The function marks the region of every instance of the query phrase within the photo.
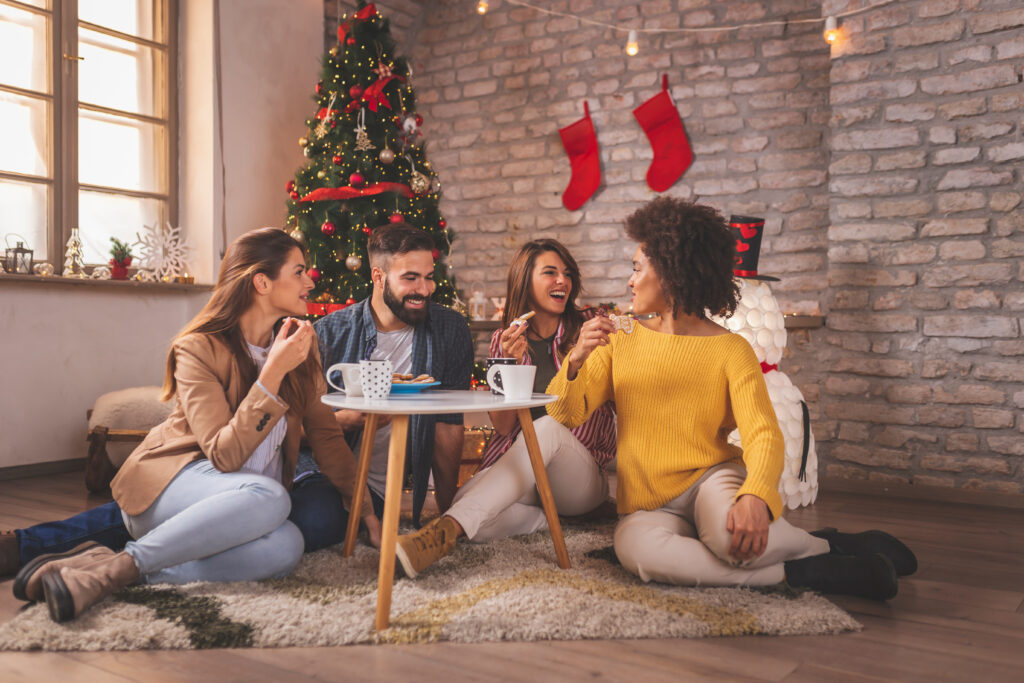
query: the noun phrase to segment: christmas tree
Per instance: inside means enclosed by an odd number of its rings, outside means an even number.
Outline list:
[[[433,300],[446,305],[457,300],[454,280],[443,263],[450,251],[452,235],[439,211],[440,184],[428,161],[420,129],[423,119],[417,114],[408,61],[394,54],[395,44],[390,34],[389,21],[370,3],[360,0],[356,13],[344,17],[338,29],[338,43],[324,55],[320,80],[315,87],[316,114],[307,120],[308,134],[298,141],[310,162],[288,182],[288,223],[295,237],[306,243],[315,290],[311,293],[310,314],[323,315],[367,297],[371,283],[366,244],[373,229],[390,222],[404,222],[427,231],[433,239],[436,289]]]

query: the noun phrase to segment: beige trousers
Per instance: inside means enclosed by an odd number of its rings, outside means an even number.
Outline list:
[[[811,535],[780,518],[770,524],[766,550],[760,557],[740,563],[728,555],[732,536],[726,529],[726,519],[736,493],[746,478],[745,468],[735,463],[725,463],[709,469],[701,479],[681,495],[658,510],[633,512],[619,521],[614,534],[614,549],[622,565],[643,580],[690,586],[774,585],[785,580],[783,562],[829,552],[828,541]]]
[[[530,533],[547,527],[524,437],[520,434],[506,453],[492,466],[476,474],[458,490],[454,503],[446,514],[454,518],[462,527],[469,539],[475,542],[486,542],[514,535]],[[571,516],[580,515],[593,510],[608,497],[608,479],[590,453],[568,429],[548,415],[533,421],[558,514]]]

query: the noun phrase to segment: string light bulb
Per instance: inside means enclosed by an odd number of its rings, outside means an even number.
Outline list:
[[[839,35],[836,18],[833,16],[828,16],[825,21],[825,23],[823,35],[825,40],[830,44],[835,43]]]
[[[476,10],[478,14],[483,15],[487,12],[489,7],[489,3],[485,0],[479,0],[477,4]]]
[[[638,38],[638,34],[636,29],[629,30],[625,51],[628,56],[633,56],[637,55],[639,51]]]

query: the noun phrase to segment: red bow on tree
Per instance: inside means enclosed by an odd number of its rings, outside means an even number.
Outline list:
[[[354,14],[354,18],[363,21],[371,19],[377,12],[374,3],[370,3],[365,7]],[[337,32],[339,43],[344,43],[349,29],[350,22],[345,22],[339,25]]]

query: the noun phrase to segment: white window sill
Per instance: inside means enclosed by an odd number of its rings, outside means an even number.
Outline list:
[[[58,276],[21,275],[5,273],[0,273],[0,288],[12,284],[24,284],[32,286],[48,286],[82,288],[90,289],[101,288],[145,290],[149,292],[171,292],[193,293],[212,290],[214,286],[207,284],[193,284],[166,282],[146,282],[134,280],[111,280],[66,278]]]

